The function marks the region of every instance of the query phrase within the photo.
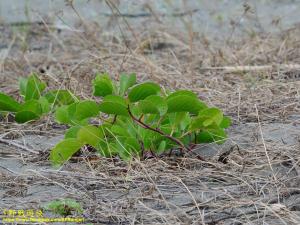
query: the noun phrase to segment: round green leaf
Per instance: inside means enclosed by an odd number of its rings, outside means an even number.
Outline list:
[[[115,95],[108,95],[104,97],[103,102],[116,102],[121,104],[125,106],[127,106],[126,101],[123,97]]]
[[[57,122],[65,124],[69,124],[71,123],[71,119],[69,113],[69,106],[63,105],[65,106],[62,106],[56,109],[55,114],[55,118]]]
[[[153,95],[151,96],[149,96],[143,100],[142,99],[139,103],[139,108],[140,108],[142,113],[145,114],[157,114],[164,115],[167,111],[168,107],[166,102],[162,97]]]
[[[103,102],[101,103],[99,107],[100,111],[105,113],[108,114],[121,115],[128,116],[128,113],[127,106],[125,101],[126,100],[119,96],[110,95],[105,97]]]
[[[59,143],[51,150],[50,155],[50,159],[52,162],[54,166],[58,166],[62,165],[65,161],[69,160],[73,154],[77,152],[83,145],[79,140],[70,138],[64,140]]]
[[[50,110],[50,105],[46,98],[45,97],[41,97],[38,101],[42,110],[42,113],[48,113]]]
[[[31,99],[33,100],[29,100],[25,102],[25,103],[21,105],[21,107],[20,111],[29,111],[33,112],[38,115],[41,115],[43,112],[43,107],[47,107],[44,105],[48,103],[43,102],[43,98],[41,101],[41,103],[39,100]]]
[[[188,126],[190,125],[191,121],[191,117],[188,112],[177,112],[179,113],[174,113],[174,118],[171,118],[171,123],[176,126],[177,126],[182,130],[183,130]]]
[[[37,76],[36,74],[33,74],[28,77],[27,81],[23,80],[20,81],[21,92],[24,92],[25,90],[25,101],[31,100],[34,99],[39,99],[41,96],[42,91],[46,88],[46,83],[42,82]],[[23,86],[26,85],[26,88]]]
[[[16,113],[15,117],[15,121],[18,123],[23,123],[34,120],[38,119],[40,116],[37,114],[31,111],[20,111]]]
[[[217,126],[213,125],[210,126],[204,129],[198,134],[197,133],[196,141],[197,139],[197,143],[210,143],[215,142],[213,143],[221,144],[225,142],[227,137],[225,130]]]
[[[105,97],[103,96],[109,95],[113,93],[113,85],[111,80],[108,74],[97,74],[95,79],[93,81],[93,92],[94,96],[100,96]]]
[[[174,96],[168,99],[167,100],[168,109],[168,113],[179,112],[189,112],[195,114],[196,114],[201,110],[207,107],[206,104],[194,97],[189,95],[176,95],[178,96]]]
[[[123,127],[115,124],[111,127],[111,132],[119,136],[130,136],[129,131],[128,133],[127,127]]]
[[[21,104],[16,101],[11,97],[3,93],[0,93],[0,111],[16,112],[20,110]]]
[[[65,105],[60,107],[56,109],[55,114],[56,121],[60,123],[74,125],[85,125],[90,117],[93,117],[98,115],[99,111],[99,106],[93,101],[82,101],[84,102],[74,103],[70,105]]]
[[[223,119],[220,125],[221,128],[228,128],[231,124],[231,119],[228,117],[223,117]]]
[[[97,147],[98,142],[103,138],[103,132],[98,128],[94,126],[90,125],[86,126],[84,126],[80,128],[77,134],[77,138],[80,142],[84,144],[88,144],[94,147]]]
[[[66,132],[64,136],[65,139],[72,138],[77,138],[77,134],[78,132],[81,128],[81,126],[72,126],[74,127],[70,127]]]
[[[197,93],[196,95],[194,92],[187,90],[179,90],[177,91],[176,91],[172,93],[169,95],[168,95],[167,99],[171,99],[171,98],[184,95],[186,96],[195,97],[193,98],[198,99]]]
[[[132,102],[136,102],[140,100],[142,100],[151,95],[155,95],[160,92],[160,86],[157,84],[151,82],[148,82],[140,84],[133,86],[128,95],[129,100]]]
[[[204,128],[209,126],[212,125],[220,126],[221,123],[223,119],[223,112],[216,108],[208,108],[199,112],[199,114],[194,120],[191,125],[191,130],[195,130]]]
[[[101,112],[103,112],[107,114],[121,115],[128,116],[128,112],[127,109],[124,105],[114,102],[102,102],[99,107]]]
[[[28,78],[20,77],[19,80],[19,87],[20,95],[24,97],[25,97],[26,93],[26,85],[27,87]]]
[[[137,154],[141,151],[141,147],[137,138],[133,137],[127,137],[125,143],[126,149]]]
[[[99,113],[99,105],[94,101],[88,100],[84,100],[86,101],[82,101],[78,103],[77,103],[76,107],[76,111],[74,115],[74,119],[80,121],[84,119],[97,116]]]
[[[120,75],[120,95],[124,95],[127,90],[132,86],[135,84],[136,84],[136,74],[133,73],[129,75],[123,74]]]
[[[53,104],[56,105],[68,105],[78,101],[78,98],[68,90],[54,90],[47,92],[44,96],[48,101],[48,102]]]

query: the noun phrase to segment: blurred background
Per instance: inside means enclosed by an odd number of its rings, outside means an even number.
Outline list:
[[[291,28],[295,25],[300,23],[300,0],[253,0],[249,1],[237,0],[163,0],[159,1],[151,0],[111,0],[107,1],[101,0],[75,0],[71,1],[55,0],[0,0],[0,22],[14,25],[45,21],[53,23],[56,26],[67,29],[73,29],[81,19],[96,23],[107,30],[118,32],[117,18],[112,19],[112,15],[123,16],[131,26],[135,27],[142,24],[150,29],[158,25],[180,30],[193,29],[193,31],[212,37],[221,36],[223,37],[232,35],[234,29],[234,35],[244,32],[247,34],[254,32],[276,32]],[[70,7],[71,2],[74,8]]]

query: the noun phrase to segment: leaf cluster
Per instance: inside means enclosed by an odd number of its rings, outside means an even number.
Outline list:
[[[3,93],[0,93],[0,112],[8,112],[14,114],[16,122],[22,123],[38,119],[45,114],[53,112],[58,123],[70,125],[65,134],[65,139],[60,142],[51,150],[50,158],[55,166],[59,166],[71,158],[73,154],[80,150],[84,146],[90,146],[97,150],[103,157],[118,157],[126,161],[136,158],[143,158],[149,153],[156,157],[177,148],[182,151],[190,151],[195,144],[214,142],[219,144],[223,143],[227,137],[225,130],[231,123],[230,118],[226,117],[220,109],[207,106],[194,92],[187,90],[167,91],[159,85],[149,81],[137,84],[136,74],[121,74],[118,82],[112,81],[108,74],[97,74],[92,83],[93,93],[95,100],[81,100],[68,90],[46,90],[47,86],[34,73],[27,78],[21,78],[19,84],[22,103]],[[93,121],[100,121],[96,126]]]
[[[146,82],[137,84],[135,74],[121,74],[120,78],[118,83],[113,82],[107,74],[97,74],[93,82],[93,92],[94,96],[99,97],[99,104],[95,101],[90,100],[80,101],[67,106],[62,106],[56,110],[56,121],[67,124],[71,126],[66,132],[64,140],[57,144],[51,152],[50,157],[53,163],[58,166],[62,164],[66,161],[83,146],[91,146],[96,149],[102,156],[109,157],[119,157],[126,161],[136,158],[144,158],[146,152],[150,152],[152,155],[157,156],[176,148],[186,151],[191,150],[191,146],[200,143],[217,142],[219,145],[225,141],[227,136],[225,130],[231,123],[229,118],[225,117],[220,109],[213,107],[209,107],[199,99],[197,95],[191,91],[185,90],[178,90],[174,92],[165,91],[158,84],[151,82]],[[92,117],[99,118],[101,122],[98,126],[90,123]]]
[[[50,202],[44,206],[44,209],[52,212],[55,214],[62,216],[68,216],[74,214],[72,213],[81,214],[83,211],[83,209],[79,203],[72,199],[61,199],[57,200],[54,200]]]
[[[19,102],[4,93],[0,92],[0,112],[5,113],[10,113],[14,115],[15,121],[19,123],[23,123],[39,119],[42,116],[48,113],[53,109],[55,105],[68,104],[73,102],[78,99],[67,90],[54,90],[46,92],[47,85],[38,78],[36,74],[31,74],[28,78],[19,78],[19,91],[23,101]]]

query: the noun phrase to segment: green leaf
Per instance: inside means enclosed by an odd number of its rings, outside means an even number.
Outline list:
[[[224,116],[222,122],[220,123],[220,127],[223,128],[228,128],[231,124],[231,119],[228,117]]]
[[[196,95],[194,92],[187,90],[179,90],[177,91],[176,91],[172,93],[169,95],[168,95],[167,99],[170,99],[174,97],[186,95],[185,96],[195,97],[193,98],[198,99],[197,93]]]
[[[109,136],[111,135],[111,131],[110,131],[112,126],[114,126],[110,123],[103,123],[103,124],[99,126],[99,128],[104,135],[105,136]]]
[[[119,96],[109,95],[110,96],[106,96],[103,101],[100,105],[99,107],[100,111],[105,113],[108,114],[121,115],[128,116],[128,112],[126,102],[123,98]]]
[[[181,130],[185,130],[191,122],[191,118],[189,114],[186,112],[177,112],[179,113],[175,113],[175,120],[174,124],[180,128]]]
[[[56,121],[60,123],[67,124],[71,124],[71,116],[69,114],[69,109],[70,107],[65,105],[63,106],[62,106],[56,109],[55,114]],[[76,107],[75,103],[74,106]]]
[[[77,103],[76,107],[76,111],[74,115],[75,120],[79,120],[80,121],[88,118],[97,116],[99,113],[99,105],[94,101],[88,100],[84,100],[86,101],[82,101],[78,103]]]
[[[93,81],[93,92],[94,96],[101,96],[103,97],[107,95],[111,95],[113,92],[113,85],[111,80],[108,74],[104,73],[106,74],[97,74],[95,79]]]
[[[20,110],[21,104],[16,101],[11,97],[3,93],[0,93],[0,111],[16,112]]]
[[[143,143],[145,149],[149,150],[152,146],[153,142],[155,142],[158,138],[162,137],[161,135],[156,132],[147,129],[141,128],[143,127],[138,127],[138,132],[139,136],[141,139]]]
[[[43,207],[45,210],[52,211],[52,213],[62,216],[66,217],[67,216],[73,211],[78,214],[79,213],[83,213],[83,210],[80,204],[75,201],[76,200],[70,199],[62,199],[60,200],[54,200],[49,203]]]
[[[127,106],[126,100],[122,97],[121,96],[113,95],[106,95],[108,96],[104,97],[103,101],[106,102],[116,102],[121,104],[125,106]]]
[[[142,114],[143,114],[140,107],[138,106],[140,105],[134,104],[130,104],[129,107],[130,105],[130,110],[131,112],[134,116],[139,118]]]
[[[34,120],[38,119],[41,116],[31,111],[20,111],[16,113],[15,117],[15,121],[18,123],[23,123]]]
[[[46,88],[46,83],[42,82],[35,74],[32,74],[32,75],[28,77],[27,82],[23,79],[21,79],[20,84],[20,86],[21,94],[25,92],[25,101],[31,100],[34,99],[39,99],[41,96],[42,91]],[[26,87],[23,86],[26,84]]]
[[[48,113],[50,110],[50,105],[46,98],[45,97],[41,97],[38,101],[41,107],[43,115],[44,113]]]
[[[132,159],[135,155],[137,155],[140,150],[140,146],[138,141],[136,138],[130,137],[129,138],[127,137],[121,138],[123,137],[116,137],[116,150],[118,154],[124,161],[128,161]]]
[[[199,117],[207,117],[208,119],[203,122],[204,127],[205,126],[208,126],[214,123],[218,125],[220,125],[223,119],[223,114],[221,110],[217,108],[207,108],[209,109],[205,109],[199,112]]]
[[[78,151],[83,145],[79,140],[70,138],[68,139],[66,139],[60,142],[51,150],[50,155],[50,159],[52,162],[54,166],[59,166],[63,164],[65,162],[70,159],[72,155]]]
[[[20,77],[19,80],[19,87],[20,95],[24,97],[25,97],[26,93],[26,89],[28,80],[28,78]]]
[[[142,120],[146,123],[150,125],[151,124],[155,126],[160,120],[161,118],[162,117],[158,114],[149,114],[147,115],[143,115]]]
[[[94,147],[98,147],[97,146],[99,142],[103,137],[103,132],[98,128],[94,126],[90,125],[86,126],[81,127],[77,134],[77,138],[80,142],[84,144],[88,144]]]
[[[142,100],[151,95],[155,95],[159,93],[160,91],[160,86],[157,84],[151,82],[148,82],[144,83],[133,86],[128,95],[129,100],[132,102],[136,102],[140,100]]]
[[[139,102],[139,106],[143,114],[160,114],[161,116],[165,114],[166,113],[168,108],[167,105],[166,101],[161,97],[159,96],[151,95],[144,99]]]
[[[126,140],[125,144],[126,148],[126,149],[135,154],[139,154],[140,150],[141,152],[141,147],[137,138],[133,137],[127,137]]]
[[[39,100],[38,100],[32,99],[34,100],[29,100],[25,102],[25,103],[21,105],[21,107],[20,111],[29,111],[33,112],[38,115],[40,115],[44,112],[43,111],[42,105]],[[42,99],[41,102],[43,101]],[[43,104],[45,104],[44,102]]]
[[[128,112],[126,107],[124,105],[114,102],[104,102],[100,104],[100,111],[105,113],[108,114],[121,115],[128,116]]]
[[[218,126],[220,125],[223,119],[223,115],[222,111],[216,108],[208,108],[199,112],[199,114],[196,119],[192,122],[191,126],[191,130],[196,130],[201,128],[206,127],[210,125],[215,124]]]
[[[16,113],[15,118],[16,122],[20,123],[24,123],[30,121],[38,119],[42,115],[44,111],[42,110],[47,110],[47,104],[48,104],[47,100],[40,98],[42,99],[36,100],[34,99],[26,101],[20,108],[20,111]]]
[[[116,124],[114,124],[111,128],[111,132],[112,132],[117,135],[120,136],[130,136],[130,134],[127,129],[127,127],[123,127]]]
[[[168,112],[168,113],[179,112],[189,112],[195,114],[196,114],[201,110],[207,107],[205,103],[194,97],[189,95],[177,95],[170,98],[167,98]]]
[[[129,75],[123,74],[121,74],[120,79],[120,95],[122,95],[123,96],[128,89],[135,84],[136,84],[136,74],[133,73]]]
[[[74,127],[70,127],[66,132],[64,136],[65,139],[72,138],[77,138],[77,134],[78,132],[81,128],[81,126],[72,126]]]
[[[112,132],[115,133],[120,136],[130,136],[134,137],[138,136],[138,128],[135,123],[135,121],[134,123],[130,117],[118,117],[115,123],[111,128]]]
[[[90,117],[94,117],[98,115],[99,113],[99,107],[97,103],[93,101],[88,100],[77,103],[74,103],[70,105],[65,105],[60,107],[56,109],[55,116],[57,122],[65,124],[78,125],[84,125]]]
[[[62,200],[62,201],[66,207],[67,205],[68,207],[68,208],[77,213],[83,213],[83,209],[80,204],[81,203],[79,203],[72,199],[67,199],[69,198]]]
[[[69,105],[73,103],[78,101],[79,99],[73,94],[68,90],[54,90],[47,92],[44,96],[48,101],[48,102],[53,104],[56,105]]]
[[[225,130],[215,125],[211,125],[207,127],[198,134],[197,135],[197,143],[210,143],[215,142],[213,143],[221,144],[225,142],[227,137]]]

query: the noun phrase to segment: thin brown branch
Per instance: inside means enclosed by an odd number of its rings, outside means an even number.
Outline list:
[[[232,66],[214,67],[209,67],[199,68],[202,70],[216,70],[223,71],[227,73],[242,72],[259,71],[278,70],[278,69],[285,70],[300,70],[300,65],[298,64],[280,64],[278,65],[266,65],[248,66]]]
[[[0,142],[6,144],[16,147],[29,152],[35,154],[39,154],[39,152],[29,148],[14,141],[1,138],[0,137]]]
[[[130,116],[137,124],[146,129],[151,130],[155,132],[160,134],[165,137],[179,145],[180,147],[188,151],[192,151],[189,147],[185,146],[180,140],[174,137],[164,133],[163,131],[158,128],[154,128],[146,124],[134,116],[131,111],[129,105],[128,108],[128,112]],[[199,156],[198,158],[203,161],[205,161],[205,159],[203,157]]]

